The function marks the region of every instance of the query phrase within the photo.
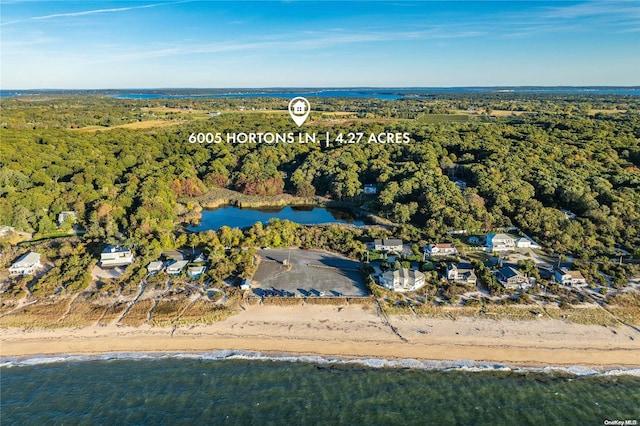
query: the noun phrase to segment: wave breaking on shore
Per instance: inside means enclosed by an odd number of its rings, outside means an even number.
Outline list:
[[[0,357],[0,368],[40,366],[61,363],[70,363],[92,361],[145,361],[169,359],[178,359],[208,361],[235,360],[290,362],[298,362],[312,364],[325,367],[344,365],[349,366],[358,366],[374,369],[406,369],[432,371],[457,371],[475,373],[491,372],[538,373],[553,375],[563,375],[576,377],[593,376],[629,376],[640,377],[640,367],[634,368],[602,368],[581,366],[577,365],[571,366],[519,367],[498,363],[477,362],[470,360],[453,360],[449,361],[406,359],[324,357],[316,355],[268,354],[259,352],[238,350],[219,350],[201,353],[155,353],[133,352],[115,352],[99,354],[68,355],[49,355],[22,357]]]

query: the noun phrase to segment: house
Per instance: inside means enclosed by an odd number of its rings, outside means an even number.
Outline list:
[[[459,179],[454,179],[453,182],[459,189],[463,190],[467,188],[467,182],[463,180]]]
[[[491,234],[487,235],[486,243],[487,251],[491,252],[494,251],[505,251],[514,250],[516,245],[516,240],[511,236],[507,234],[501,233],[496,234]]]
[[[202,265],[195,265],[197,266],[192,266],[188,268],[187,273],[187,275],[191,278],[197,279],[198,278],[202,275],[203,275],[206,270],[206,266]]]
[[[207,263],[208,261],[206,257],[201,253],[198,254],[198,255],[193,258],[192,263]]]
[[[23,255],[19,258],[10,266],[9,270],[9,274],[14,276],[21,275],[31,275],[38,269],[42,267],[40,260],[40,254],[34,252],[30,252]]]
[[[307,109],[306,103],[301,100],[298,100],[298,101],[294,103],[292,107],[293,111],[293,113],[297,115],[304,114],[306,113],[306,107]]]
[[[516,247],[519,248],[541,248],[540,245],[531,238],[525,235],[522,237],[520,237],[516,239]]]
[[[209,114],[211,116],[219,116],[221,113],[217,111],[210,111]]]
[[[563,285],[576,287],[585,286],[587,285],[586,279],[584,277],[578,270],[555,269],[554,272],[555,280],[559,283]]]
[[[134,257],[130,249],[112,245],[108,245],[101,254],[100,266],[103,268],[108,267],[113,267],[129,265],[134,262]]]
[[[457,255],[458,252],[453,243],[440,243],[436,244],[430,244],[424,247],[424,257],[426,261],[426,258],[441,256]]]
[[[398,252],[403,250],[403,241],[400,239],[374,239],[374,250],[381,251],[394,251]]]
[[[447,279],[450,281],[463,283],[467,284],[476,285],[477,281],[477,278],[474,272],[473,266],[469,263],[460,262],[456,264],[452,263],[447,266]]]
[[[399,270],[389,271],[382,274],[380,282],[382,286],[390,290],[403,292],[410,291],[414,291],[425,285],[425,278],[424,274],[418,271],[404,268]]]
[[[76,212],[72,211],[64,211],[60,213],[59,213],[57,221],[58,221],[58,225],[61,226],[68,219],[74,223],[77,221],[77,217]]]
[[[517,289],[521,290],[526,289],[530,287],[530,283],[528,278],[524,276],[516,269],[512,267],[504,267],[496,272],[496,278],[505,288],[512,289]]]
[[[560,210],[565,216],[568,220],[575,220],[576,218],[576,214],[568,210],[564,209],[560,209]]]
[[[165,268],[165,272],[170,275],[176,275],[180,274],[185,267],[186,267],[189,262],[185,260],[178,260],[170,264]]]
[[[482,243],[481,238],[477,236],[472,236],[468,238],[468,243],[470,244],[477,245],[481,245]]]
[[[251,289],[251,280],[247,278],[246,278],[242,280],[240,287],[243,290],[247,290]]]
[[[516,239],[516,247],[521,248],[528,248],[532,247],[532,242],[529,240],[523,237],[520,237]]]
[[[15,232],[15,228],[8,226],[0,226],[0,237],[6,236],[7,235],[13,232]]]
[[[147,267],[148,272],[151,273],[156,273],[162,270],[164,265],[162,261],[152,261]]]
[[[375,184],[367,184],[363,185],[363,193],[366,195],[372,195],[377,194],[377,185]]]

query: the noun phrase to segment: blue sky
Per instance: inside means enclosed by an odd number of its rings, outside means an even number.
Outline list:
[[[2,89],[69,88],[237,87],[342,87],[355,86],[432,87],[516,85],[640,85],[640,2],[624,1],[569,2],[449,2],[279,1],[65,1],[3,0],[1,5],[0,34],[0,84]]]

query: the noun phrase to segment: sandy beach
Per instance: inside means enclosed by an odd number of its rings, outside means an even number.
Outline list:
[[[295,306],[289,307],[256,305],[248,307],[237,315],[215,324],[165,327],[111,325],[46,330],[7,328],[0,330],[0,356],[5,357],[63,354],[93,354],[109,352],[201,352],[226,349],[274,353],[284,353],[352,358],[416,359],[423,360],[469,360],[520,366],[565,366],[578,365],[608,368],[640,366],[640,333],[627,326],[613,327],[574,324],[552,319],[536,319],[529,321],[514,321],[471,318],[449,319],[406,316],[391,316],[388,322],[379,316],[373,308],[357,305],[343,307],[329,306]]]

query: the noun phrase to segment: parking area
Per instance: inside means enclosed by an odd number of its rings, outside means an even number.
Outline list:
[[[253,278],[252,287],[255,294],[259,296],[326,296],[367,296],[367,291],[359,269],[360,263],[339,255],[320,250],[286,249],[271,250],[263,249],[257,251],[261,258],[261,262]]]

